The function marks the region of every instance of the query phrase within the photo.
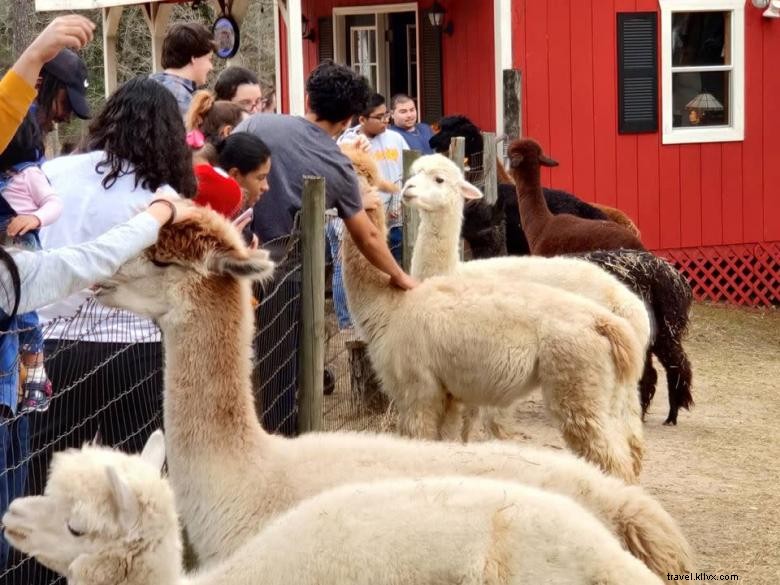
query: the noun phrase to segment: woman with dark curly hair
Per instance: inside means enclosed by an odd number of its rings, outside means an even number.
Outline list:
[[[158,330],[153,323],[126,312],[109,309],[97,304],[86,289],[40,310],[41,321],[50,320],[46,332],[45,352],[54,395],[48,412],[32,415],[31,445],[34,454],[30,470],[32,494],[41,492],[51,453],[80,445],[100,432],[105,443],[131,451],[140,450],[149,434],[161,425],[162,385],[162,353]],[[43,165],[43,170],[63,202],[64,211],[59,221],[40,233],[44,248],[60,248],[92,240],[146,208],[157,191],[175,191],[188,198],[197,191],[190,151],[185,142],[185,128],[174,96],[160,84],[146,78],[135,78],[118,89],[90,125],[86,153],[53,159]]]

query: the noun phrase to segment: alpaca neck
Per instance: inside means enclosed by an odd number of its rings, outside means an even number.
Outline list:
[[[256,417],[251,386],[251,348],[253,328],[249,285],[229,277],[214,277],[205,281],[187,300],[189,316],[174,324],[161,320],[166,361],[164,414],[166,435],[170,461],[171,452],[198,460],[208,453],[232,453],[236,445],[248,445],[263,432]]]
[[[526,171],[522,177],[515,175],[520,216],[522,228],[533,252],[534,244],[545,225],[552,215],[547,206],[543,193],[540,181],[539,167]]]
[[[463,210],[463,205],[461,204],[434,212],[420,211],[420,223],[411,264],[411,275],[415,278],[423,280],[432,276],[450,274],[456,272],[459,262],[459,242],[462,224]]]
[[[380,335],[392,308],[398,301],[403,293],[390,285],[389,277],[376,268],[365,258],[352,239],[351,235],[346,234],[342,250],[343,260],[343,276],[348,297],[351,314],[360,330],[367,335],[370,341]],[[375,210],[365,210],[378,229],[380,238],[385,239],[387,234],[383,216]]]

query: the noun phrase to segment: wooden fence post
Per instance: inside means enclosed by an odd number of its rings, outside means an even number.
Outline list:
[[[419,224],[419,215],[417,210],[406,205],[402,205],[403,219],[402,261],[404,271],[409,273],[411,268],[411,260]],[[403,150],[403,181],[405,182],[410,176],[410,170],[412,165],[422,154],[420,151],[412,150]]]
[[[459,136],[451,139],[449,151],[449,157],[465,175],[465,138]],[[465,256],[464,241],[461,237],[458,244],[460,261],[463,261]]]
[[[301,335],[298,356],[299,388],[298,411],[298,432],[302,433],[321,430],[323,426],[323,392],[325,325],[325,178],[305,176],[302,197],[301,233],[302,259],[301,314]]]
[[[496,203],[498,195],[497,168],[497,150],[496,133],[482,132],[483,144],[483,178],[484,184],[483,189],[484,199],[485,203],[492,206]]]

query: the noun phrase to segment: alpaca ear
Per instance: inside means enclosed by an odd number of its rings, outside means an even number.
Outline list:
[[[215,257],[211,269],[219,273],[229,274],[237,278],[247,278],[253,281],[262,281],[271,277],[273,273],[275,265],[270,259],[270,255],[267,250],[250,250],[247,258],[240,258],[230,255],[219,255]]]
[[[483,198],[483,193],[476,187],[470,183],[464,180],[459,182],[460,191],[464,199],[469,200],[478,200]]]
[[[165,441],[163,431],[159,429],[151,434],[144,447],[141,454],[141,458],[158,470],[162,471],[165,460]]]
[[[113,467],[107,466],[106,471],[111,491],[110,493],[117,521],[122,529],[127,533],[136,524],[140,513],[139,503],[135,495],[125,481],[121,479]]]

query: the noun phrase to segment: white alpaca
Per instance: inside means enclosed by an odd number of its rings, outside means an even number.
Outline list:
[[[399,412],[400,432],[419,438],[440,438],[445,427],[460,418],[454,404],[505,407],[540,385],[547,410],[559,426],[568,447],[605,470],[629,481],[638,481],[643,447],[639,401],[635,390],[645,353],[627,321],[588,299],[564,290],[528,282],[521,287],[498,278],[447,275],[430,278],[412,291],[397,291],[360,253],[351,238],[346,238],[343,253],[344,281],[352,317],[367,342],[370,359],[385,391],[393,398]],[[363,153],[350,148],[346,151],[361,172],[376,162]],[[381,234],[385,232],[384,218],[373,209],[369,214]]]
[[[277,516],[304,499],[343,484],[393,478],[466,475],[518,481],[572,497],[602,521],[630,551],[659,575],[669,571],[683,572],[691,568],[691,556],[687,542],[670,516],[645,491],[606,476],[593,466],[569,454],[496,442],[470,445],[418,442],[387,435],[347,433],[314,433],[293,440],[267,434],[258,423],[253,403],[250,379],[253,321],[248,280],[266,276],[271,266],[264,251],[248,252],[235,229],[213,212],[201,210],[198,219],[162,229],[157,245],[127,265],[98,293],[103,302],[155,318],[162,330],[166,357],[164,419],[167,436],[168,468],[180,515],[201,565],[226,558]]]
[[[223,562],[186,579],[182,574],[182,549],[172,491],[160,474],[164,456],[162,432],[154,432],[140,457],[91,446],[56,454],[44,496],[15,499],[3,519],[7,541],[66,577],[71,585],[280,585],[291,583],[302,585],[436,585],[442,583],[514,585],[551,582],[561,585],[621,584],[657,585],[662,582],[643,563],[622,549],[615,537],[592,515],[568,498],[513,483],[473,477],[401,479],[342,486],[305,500],[275,520]]]
[[[650,320],[644,303],[629,289],[614,277],[590,262],[574,258],[506,257],[460,262],[458,248],[463,218],[464,200],[481,199],[482,193],[465,180],[459,168],[447,158],[439,154],[420,157],[412,167],[412,175],[405,184],[402,192],[403,202],[419,210],[420,222],[411,265],[411,275],[420,280],[439,275],[456,274],[470,277],[497,280],[514,287],[520,293],[527,282],[553,286],[589,298],[628,322],[643,349],[647,348],[651,333]],[[505,436],[496,419],[488,416],[488,429],[498,436]],[[629,405],[638,413],[630,419],[636,424],[641,424],[639,399]],[[627,386],[625,392],[635,392],[636,387]]]

